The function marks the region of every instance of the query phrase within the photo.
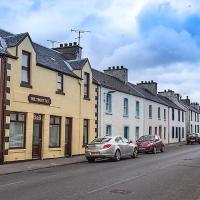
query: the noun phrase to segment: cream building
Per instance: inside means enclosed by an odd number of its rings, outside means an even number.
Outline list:
[[[81,48],[75,43],[69,46],[63,45],[57,50],[52,50],[32,42],[28,33],[15,35],[2,30],[0,30],[0,37],[4,38],[7,44],[7,51],[12,57],[7,58],[6,80],[5,131],[3,136],[4,140],[4,162],[22,160],[54,158],[82,154],[84,153],[84,146],[90,141],[94,139],[97,126],[96,121],[96,110],[97,100],[96,85],[93,81],[91,67],[88,59],[81,59]],[[76,59],[77,68],[75,70],[72,62],[68,62],[69,59]],[[74,54],[74,49],[79,51],[79,55]],[[65,51],[63,54],[60,49]]]

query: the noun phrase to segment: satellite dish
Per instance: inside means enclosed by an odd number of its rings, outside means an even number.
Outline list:
[[[1,36],[0,38],[0,49],[6,50],[7,49],[7,45],[5,39],[4,40]]]

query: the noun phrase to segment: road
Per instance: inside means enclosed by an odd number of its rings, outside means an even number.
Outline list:
[[[72,165],[55,167],[32,171],[0,176],[0,200],[80,200],[127,200],[125,199],[133,200],[135,199],[140,200],[200,200],[200,145],[185,145],[180,146],[168,147],[165,153],[149,154],[141,155],[136,159],[126,159],[119,162],[102,161],[100,162],[90,164],[86,162]]]

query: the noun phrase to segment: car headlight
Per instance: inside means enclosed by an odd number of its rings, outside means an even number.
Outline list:
[[[153,145],[153,143],[150,143],[146,146],[149,147]]]

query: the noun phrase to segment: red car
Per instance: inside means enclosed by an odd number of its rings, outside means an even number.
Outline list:
[[[158,151],[164,152],[165,148],[165,146],[159,136],[155,135],[156,136],[152,135],[145,135],[143,136],[142,136],[138,139],[136,143],[137,143],[139,152],[150,153],[148,152],[153,153],[155,154]]]

